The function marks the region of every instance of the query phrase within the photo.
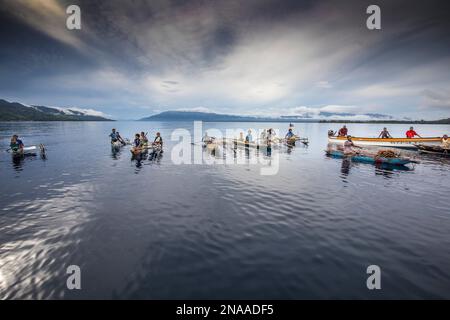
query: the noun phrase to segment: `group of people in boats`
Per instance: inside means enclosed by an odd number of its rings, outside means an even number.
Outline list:
[[[134,148],[139,149],[145,148],[149,146],[149,138],[148,140],[147,135],[144,131],[140,133],[135,133],[135,138],[132,144]],[[120,133],[115,129],[113,128],[111,133],[109,136],[111,139],[111,143],[113,144],[119,142],[123,145],[127,144],[125,140],[121,137]],[[158,147],[162,149],[163,144],[163,140],[161,136],[160,132],[157,132],[155,137],[152,143],[152,147]]]
[[[406,131],[406,138],[410,138],[411,139],[416,137],[421,138],[422,138],[414,129],[414,127],[410,127],[408,131]],[[393,138],[385,126],[382,131],[380,133],[378,137],[379,138],[387,139],[392,138]],[[342,128],[341,127],[337,133],[338,138],[339,137],[347,137],[348,135],[348,129],[345,124]],[[330,136],[334,136],[335,132],[331,130],[330,129],[329,134]],[[443,143],[445,142],[447,138],[444,138],[448,136],[444,134],[443,139]]]
[[[272,128],[267,129],[263,129],[258,140],[268,146],[270,146],[272,142],[276,139],[281,139],[276,136],[275,130]],[[256,142],[253,140],[252,130],[249,129],[244,139],[244,132],[241,132],[238,140],[243,142],[248,145],[248,144]],[[296,136],[293,132],[293,126],[294,125],[290,124],[288,131],[285,136],[285,140],[288,142],[296,139]],[[210,137],[206,131],[201,141],[206,144],[213,143],[215,142],[215,137]]]

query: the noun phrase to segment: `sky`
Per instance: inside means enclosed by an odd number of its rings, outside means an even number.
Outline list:
[[[269,116],[313,114],[320,112],[380,113],[400,118],[423,119],[450,118],[450,1],[392,1],[253,0],[191,0],[105,0],[101,1],[83,0],[0,0],[0,98],[27,104],[95,109],[115,119],[137,119],[168,110],[191,110],[232,114]],[[73,3],[81,8],[81,30],[67,30],[66,25],[66,8]],[[381,9],[381,30],[370,30],[366,27],[367,7],[376,3]]]

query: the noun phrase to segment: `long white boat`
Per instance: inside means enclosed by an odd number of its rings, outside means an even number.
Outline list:
[[[352,137],[352,140],[355,145],[364,146],[370,146],[389,147],[409,149],[417,149],[416,144],[431,145],[429,146],[437,145],[441,144],[441,137],[412,138],[380,138],[358,137]],[[339,137],[329,136],[328,139],[329,143],[344,144],[347,139],[345,136]]]

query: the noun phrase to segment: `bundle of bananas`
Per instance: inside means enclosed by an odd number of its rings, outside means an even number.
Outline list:
[[[377,157],[390,158],[395,158],[399,156],[399,154],[394,151],[390,150],[381,150],[377,152]]]

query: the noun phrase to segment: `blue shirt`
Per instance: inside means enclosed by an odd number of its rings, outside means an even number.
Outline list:
[[[249,134],[247,135],[245,140],[248,142],[251,142],[252,140],[252,136],[253,135]]]
[[[287,138],[292,138],[294,135],[295,134],[291,131],[289,131],[286,135]]]
[[[120,136],[119,132],[117,132],[113,133],[115,132],[112,133],[108,136],[112,137],[110,138],[114,140],[119,138]]]

